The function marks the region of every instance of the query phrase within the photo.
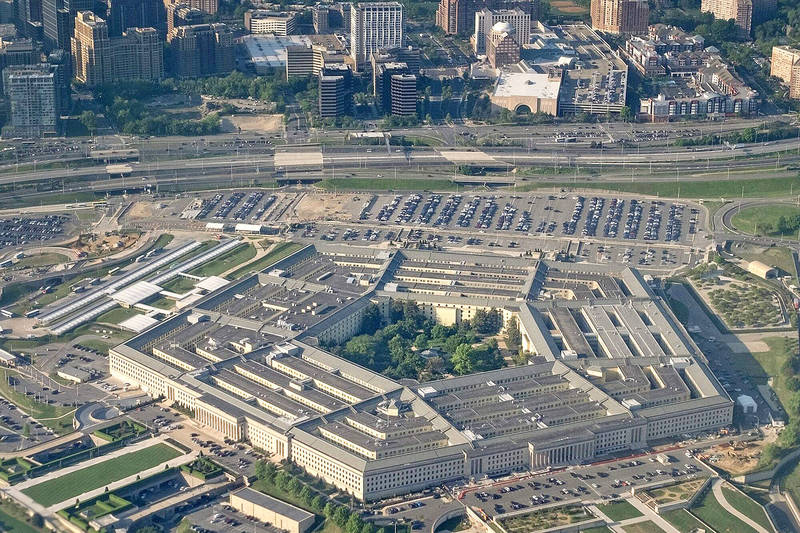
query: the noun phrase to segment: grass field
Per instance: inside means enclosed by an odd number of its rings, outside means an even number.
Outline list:
[[[64,193],[59,193],[46,195],[26,196],[11,196],[0,200],[0,209],[4,209],[19,208],[33,206],[58,204],[79,203],[98,201],[105,198],[104,194],[97,192],[82,191],[84,192]]]
[[[178,276],[161,285],[163,289],[176,293],[181,294],[192,289],[193,289],[197,281],[183,276]]]
[[[800,505],[800,462],[795,463],[794,467],[784,474],[780,482],[781,488],[790,494],[796,504]]]
[[[96,464],[44,482],[25,489],[22,492],[45,507],[74,498],[85,492],[90,491],[153,467],[181,455],[179,451],[166,444],[161,443],[111,459]]]
[[[399,179],[387,178],[382,179],[366,178],[332,178],[321,181],[316,185],[326,190],[334,190],[338,191],[355,190],[359,191],[368,190],[380,191],[389,190],[417,190],[450,191],[455,190],[459,187],[454,183],[447,179],[413,179],[403,178]]]
[[[773,204],[769,205],[762,205],[744,208],[732,217],[731,222],[735,229],[745,233],[761,235],[765,235],[773,237],[785,237],[795,239],[799,238],[797,231],[782,232],[778,231],[778,221],[781,216],[790,219],[800,215],[800,207],[782,204]]]
[[[742,245],[731,250],[735,255],[747,261],[751,261],[758,260],[770,266],[778,268],[784,272],[797,280],[797,275],[795,268],[791,250],[787,247],[775,246],[766,248],[756,246]]]
[[[788,340],[784,337],[769,337],[762,340],[771,348],[766,352],[734,353],[730,359],[738,369],[748,376],[757,384],[766,384],[769,376],[780,376],[780,368],[788,357],[791,350],[796,349],[796,341]],[[788,405],[792,392],[785,387],[783,379],[773,379],[773,388],[784,407]]]
[[[37,533],[42,530],[35,528],[20,517],[14,516],[8,513],[5,508],[0,507],[0,531],[7,533]]]
[[[19,375],[14,372],[9,370],[5,370],[0,381],[0,395],[11,401],[21,409],[29,414],[43,424],[51,428],[59,434],[70,433],[73,429],[73,412],[75,410],[70,407],[62,407],[40,402],[25,394],[17,391],[8,383],[8,376],[16,377]]]
[[[118,324],[123,321],[136,315],[141,314],[137,310],[130,308],[117,307],[106,312],[96,318],[94,322],[113,324]]]
[[[594,518],[589,514],[587,514],[582,506],[576,505],[569,505],[571,506],[558,507],[505,518],[501,519],[500,522],[503,528],[510,533],[526,533],[540,529],[571,524],[585,521]]]
[[[192,269],[189,274],[200,276],[206,276],[219,275],[228,270],[255,257],[256,251],[252,243],[248,243],[243,246],[239,246],[207,263]]]
[[[684,532],[692,531],[694,529],[705,528],[704,524],[687,511],[683,509],[671,511],[662,514],[662,517],[679,530],[679,531]]]
[[[35,267],[48,266],[66,263],[70,261],[68,257],[65,255],[57,253],[44,253],[42,254],[26,256],[13,265],[18,268],[27,267]]]
[[[730,514],[721,506],[714,496],[713,492],[709,489],[703,497],[699,499],[695,507],[691,508],[692,513],[708,524],[713,524],[714,529],[719,533],[755,533],[755,530]]]
[[[706,481],[703,477],[685,482],[665,487],[658,488],[647,491],[647,495],[654,499],[658,505],[662,505],[668,503],[687,500],[695,494]]]
[[[656,533],[664,531],[652,521],[642,521],[644,522],[639,522],[625,526],[624,526],[623,530],[627,533]]]
[[[100,340],[83,340],[79,343],[85,347],[97,350],[101,353],[107,355],[111,344]]]
[[[227,278],[236,279],[252,272],[260,271],[295,252],[305,246],[299,243],[285,242],[279,244],[270,252],[258,259],[248,264],[241,267],[228,275]]]
[[[733,489],[723,486],[722,491],[728,503],[745,515],[769,531],[773,531],[769,520],[763,507],[749,497]]]
[[[765,197],[786,196],[794,189],[800,188],[800,176],[789,178],[777,178],[697,181],[678,182],[672,181],[653,181],[643,180],[635,182],[543,182],[518,186],[516,190],[529,190],[562,188],[571,189],[594,189],[625,192],[673,198],[707,198],[712,199],[742,197]]]
[[[615,521],[619,521],[631,518],[642,516],[642,513],[633,506],[633,505],[626,501],[622,501],[609,504],[597,505],[598,509],[611,519]]]

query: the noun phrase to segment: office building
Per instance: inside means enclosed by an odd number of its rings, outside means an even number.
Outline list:
[[[796,99],[800,99],[800,49],[787,46],[774,46],[772,50],[771,65],[770,75],[780,79],[789,87],[789,98]]]
[[[47,64],[31,65],[6,67],[3,71],[3,81],[4,91],[10,106],[9,124],[5,129],[5,134],[14,137],[39,137],[58,134],[59,115],[57,92],[57,78],[53,68]]]
[[[590,8],[593,29],[614,34],[646,34],[649,22],[649,6],[647,0],[592,0]]]
[[[107,8],[105,17],[108,25],[110,37],[117,37],[130,28],[155,28],[160,30],[163,36],[165,29],[164,21],[166,16],[164,3],[160,0],[106,0]]]
[[[303,533],[314,525],[315,515],[246,486],[230,494],[230,504],[234,509],[263,522],[271,524],[275,527],[288,533]]]
[[[372,53],[384,48],[403,47],[404,39],[404,12],[402,4],[398,2],[355,3],[351,9],[351,55],[358,68],[368,62]]]
[[[175,27],[196,25],[203,24],[207,15],[202,11],[193,7],[188,3],[183,3],[171,4],[166,7],[167,34]]]
[[[290,462],[358,499],[372,500],[408,494],[452,481],[581,464],[630,453],[687,434],[719,430],[732,424],[734,406],[699,347],[637,270],[623,266],[552,263],[508,256],[318,244],[305,247],[269,267],[215,291],[195,305],[109,350],[111,376],[194,412],[194,422]],[[530,354],[528,364],[420,383],[398,382],[322,349],[329,343],[342,344],[359,333],[367,310],[378,310],[387,318],[396,300],[412,301],[423,317],[449,327],[471,320],[478,311],[498,310],[504,329],[513,321],[519,328],[524,352]],[[456,282],[459,291],[442,291]]]
[[[498,11],[519,9],[530,16],[531,21],[538,20],[540,3],[538,0],[440,0],[436,15],[436,24],[448,34],[467,33],[474,34],[475,13],[485,8]]]
[[[329,16],[329,7],[322,5],[317,5],[312,7],[312,20],[315,33],[322,34],[330,33]]]
[[[154,28],[131,28],[119,37],[112,38],[108,37],[108,27],[104,20],[89,12],[80,12],[76,18],[74,34],[72,41],[72,60],[74,77],[89,87],[117,81],[146,80],[158,80],[164,78],[163,43]]]
[[[168,34],[167,38],[168,44],[167,48],[168,66],[171,73],[179,77],[197,77],[230,72],[234,67],[234,46],[232,33],[228,27],[221,23],[174,27]]]
[[[76,15],[81,11],[93,11],[96,7],[95,0],[42,0],[42,14],[43,32],[46,45],[51,49],[59,48],[69,50]]]
[[[376,97],[379,107],[387,114],[391,112],[392,92],[391,78],[395,75],[412,74],[412,73],[405,62],[391,61],[373,61],[373,96]]]
[[[47,58],[47,63],[52,67],[55,79],[57,107],[60,114],[69,114],[71,109],[71,87],[72,71],[69,54],[63,50],[59,49],[51,52]]]
[[[508,22],[497,22],[491,28],[485,40],[486,55],[488,61],[492,67],[496,69],[519,62],[520,58],[521,48],[517,40],[515,33],[515,28]]]
[[[415,116],[417,113],[417,79],[416,75],[410,74],[396,74],[391,76],[391,114],[399,116]]]
[[[322,118],[331,118],[346,115],[350,113],[352,102],[352,74],[350,69],[347,65],[341,64],[334,64],[323,67],[319,74],[318,98],[319,102],[319,113]]]
[[[749,37],[751,30],[754,6],[753,0],[702,0],[701,5],[701,11],[712,13],[716,19],[725,20],[733,19],[741,37],[745,38]]]
[[[211,15],[216,14],[219,4],[219,0],[189,0],[190,6]]]
[[[529,43],[531,31],[531,16],[520,9],[504,10],[492,10],[485,8],[475,13],[475,30],[472,37],[473,45],[473,49],[476,54],[486,54],[486,44],[487,30],[499,22],[508,22],[514,29],[514,36],[518,43],[522,46]]]
[[[253,34],[271,34],[284,36],[294,34],[296,30],[296,14],[292,12],[278,12],[260,9],[246,11],[244,17],[244,24],[246,29]]]
[[[314,73],[314,52],[313,47],[301,44],[286,46],[285,50],[286,56],[286,75],[287,79],[310,76]]]

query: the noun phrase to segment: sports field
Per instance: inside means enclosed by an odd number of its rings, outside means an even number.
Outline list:
[[[73,498],[87,492],[156,466],[183,454],[167,444],[160,443],[155,445],[90,466],[27,488],[21,491],[26,495],[45,507]]]

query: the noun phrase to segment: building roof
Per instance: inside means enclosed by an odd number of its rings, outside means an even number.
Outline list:
[[[495,86],[493,97],[502,97],[527,96],[543,99],[558,99],[560,84],[560,79],[556,78],[551,78],[547,73],[527,72],[518,72],[502,71]]]
[[[245,487],[231,494],[248,502],[274,512],[282,516],[298,522],[302,522],[306,520],[314,518],[314,514],[308,512],[292,505],[250,488]]]
[[[159,293],[162,290],[160,286],[154,284],[146,281],[139,281],[126,288],[111,294],[111,298],[117,302],[131,306]]]
[[[134,332],[139,333],[158,323],[158,320],[148,316],[138,314],[123,321],[118,324],[121,328],[129,330]]]

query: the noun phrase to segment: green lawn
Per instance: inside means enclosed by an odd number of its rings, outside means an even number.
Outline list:
[[[749,497],[733,489],[723,486],[722,488],[724,496],[728,503],[745,515],[769,531],[773,531],[769,520],[763,507]]]
[[[239,268],[226,277],[236,279],[252,272],[257,272],[263,270],[278,261],[290,255],[303,247],[303,244],[291,242],[284,242],[275,246],[273,250],[256,260]]]
[[[687,511],[683,509],[671,511],[662,514],[661,516],[681,532],[688,532],[694,529],[705,528],[706,526],[695,517]]]
[[[74,409],[70,407],[62,407],[40,402],[27,395],[14,389],[8,382],[8,377],[18,377],[18,374],[10,370],[4,370],[2,378],[0,378],[0,395],[9,400],[43,424],[51,428],[59,434],[65,434],[72,431],[73,413]]]
[[[597,505],[598,509],[611,519],[615,521],[620,521],[631,518],[642,516],[642,513],[638,510],[630,503],[626,501],[614,502],[616,503]]]
[[[796,504],[800,505],[800,462],[797,462],[792,469],[788,471],[780,481],[781,487],[790,494]]]
[[[61,264],[69,262],[70,260],[67,256],[59,253],[44,253],[42,254],[26,256],[13,265],[18,268],[27,267],[37,267]]]
[[[745,233],[778,237],[784,236],[790,238],[797,239],[798,235],[797,230],[782,232],[778,230],[778,221],[781,216],[787,219],[792,219],[800,214],[800,207],[783,204],[773,204],[771,205],[762,205],[744,208],[733,216],[731,220],[732,225],[738,230]]]
[[[44,482],[25,489],[23,493],[42,505],[47,507],[60,502],[74,498],[85,492],[93,490],[145,470],[182,455],[178,450],[164,443],[161,443],[111,459],[96,464]]]
[[[111,343],[106,342],[99,340],[85,340],[80,342],[82,346],[96,350],[103,354],[108,355],[108,353]]]
[[[800,176],[786,178],[779,178],[691,181],[680,182],[670,181],[658,181],[642,180],[634,182],[541,182],[517,187],[517,190],[528,190],[561,188],[576,189],[595,189],[653,195],[672,198],[678,197],[685,198],[713,198],[760,197],[786,196],[794,189],[800,190]]]
[[[6,209],[45,205],[76,203],[89,202],[101,200],[105,198],[104,194],[97,192],[82,191],[84,192],[60,193],[43,195],[27,196],[12,196],[0,199],[0,209]]]
[[[733,354],[731,360],[737,368],[750,377],[757,384],[766,384],[769,376],[777,376],[773,381],[773,388],[782,404],[787,406],[792,394],[784,385],[784,380],[780,378],[780,369],[784,362],[789,356],[789,352],[796,347],[795,341],[782,337],[768,337],[762,340],[770,347],[769,351],[738,354]]]
[[[330,178],[321,181],[316,185],[324,189],[340,191],[351,190],[363,191],[368,190],[380,191],[387,190],[422,190],[445,191],[457,190],[458,186],[454,183],[447,179],[426,179],[404,178],[395,179],[390,177],[380,179],[370,178]]]
[[[15,516],[8,513],[6,507],[2,506],[0,509],[0,531],[7,533],[38,533],[43,530],[34,527],[19,516]]]
[[[132,308],[117,307],[104,313],[96,318],[94,322],[113,324],[118,324],[122,321],[142,313]]]
[[[761,247],[743,245],[732,250],[734,254],[747,261],[753,261],[757,260],[770,266],[778,268],[787,274],[797,279],[792,252],[788,247],[782,247],[778,246],[765,248]]]
[[[251,259],[255,256],[256,252],[255,248],[251,242],[243,246],[238,246],[232,250],[213,260],[191,270],[189,274],[200,276],[206,276],[219,275],[232,268]]]
[[[707,524],[713,524],[714,529],[719,533],[755,533],[755,530],[743,522],[729,514],[719,503],[714,496],[713,492],[709,489],[704,496],[697,502],[696,506],[691,509],[691,512]]]
[[[644,521],[628,525],[623,528],[626,533],[653,533],[662,532],[663,530],[652,521]]]
[[[183,276],[178,276],[161,285],[166,290],[180,294],[182,294],[194,288],[197,281]]]
[[[156,249],[164,247],[168,244],[174,239],[174,235],[165,233],[160,235],[153,245],[152,249]]]

